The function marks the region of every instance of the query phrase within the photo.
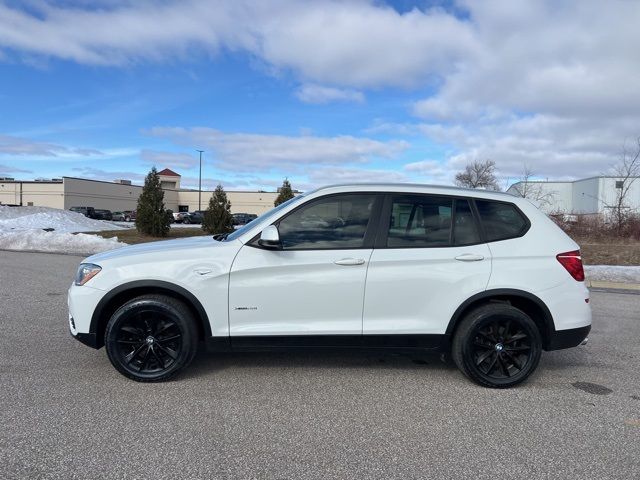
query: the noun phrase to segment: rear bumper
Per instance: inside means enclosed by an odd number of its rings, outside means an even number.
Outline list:
[[[591,329],[591,325],[563,330],[554,331],[550,337],[547,345],[546,350],[556,350],[574,347],[580,345],[587,337]]]

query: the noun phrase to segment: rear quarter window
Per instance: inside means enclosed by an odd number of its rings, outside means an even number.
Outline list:
[[[476,200],[475,202],[484,231],[487,242],[516,238],[524,235],[529,228],[529,222],[515,205],[510,203],[484,200]]]

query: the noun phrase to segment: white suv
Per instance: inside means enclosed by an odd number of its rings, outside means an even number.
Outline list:
[[[352,348],[410,352],[439,350],[449,352],[462,372],[480,385],[505,388],[523,381],[536,369],[542,351],[578,346],[586,340],[592,320],[579,247],[529,201],[500,193],[435,186],[378,184],[331,186],[295,197],[227,236],[190,238],[136,245],[92,256],[82,263],[68,297],[70,331],[76,339],[97,349],[105,345],[110,361],[119,372],[137,381],[165,380],[191,363],[200,340],[216,351],[294,348]]]

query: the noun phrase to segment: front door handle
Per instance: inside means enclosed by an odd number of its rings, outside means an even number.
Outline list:
[[[463,254],[456,256],[455,259],[459,261],[470,262],[476,261],[480,261],[484,259],[483,255],[468,253],[463,253]]]
[[[333,262],[337,265],[346,266],[353,266],[362,265],[366,262],[365,261],[364,259],[354,258],[344,258]]]

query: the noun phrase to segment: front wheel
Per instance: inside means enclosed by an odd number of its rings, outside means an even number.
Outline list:
[[[188,308],[181,302],[172,298],[160,295],[144,295],[131,300],[118,309],[108,322],[105,334],[105,345],[108,356],[113,366],[123,375],[136,381],[149,382],[166,380],[190,364],[197,350],[197,334],[193,316]]]
[[[493,388],[507,388],[523,382],[535,371],[540,359],[542,348],[542,340],[535,322],[524,312],[508,304],[488,304],[475,309],[465,316],[455,333],[452,345],[452,356],[459,369],[469,378],[480,385]]]

